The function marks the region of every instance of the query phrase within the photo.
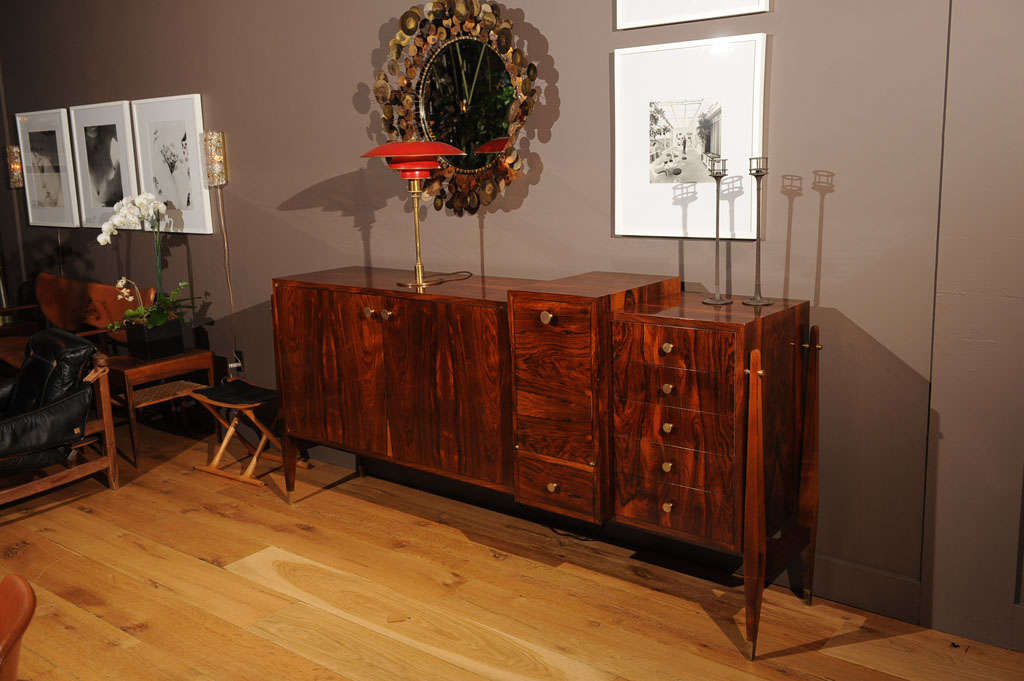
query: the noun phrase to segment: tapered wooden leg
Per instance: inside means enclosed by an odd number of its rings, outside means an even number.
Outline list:
[[[801,459],[801,474],[798,504],[798,524],[808,532],[808,543],[801,553],[802,569],[803,600],[810,606],[812,600],[819,499],[819,365],[821,345],[819,327],[813,326],[810,330],[809,342],[806,351],[805,391],[802,430],[803,435]]]
[[[107,468],[106,473],[108,485],[111,489],[117,489],[119,485],[118,457],[114,424],[111,402],[111,396],[109,380],[109,374],[106,370],[108,360],[104,355],[94,356],[95,365],[104,369],[103,374],[96,380],[94,388],[99,414],[103,424],[103,434],[102,438],[104,450],[107,460]]]
[[[132,462],[133,466],[138,467],[138,460],[137,455],[138,451],[137,440],[137,416],[134,404],[134,388],[130,385],[126,385],[125,394],[125,400],[129,418],[129,425],[130,445],[132,456]]]
[[[285,485],[289,503],[293,503],[293,494],[295,486],[295,479],[298,454],[297,444],[291,436],[285,435],[282,438],[282,454],[284,462]]]
[[[746,636],[749,646],[747,652],[748,658],[753,660],[756,653],[756,646],[765,578],[767,541],[766,510],[764,486],[764,417],[763,384],[765,379],[761,364],[760,350],[755,350],[751,353],[749,369],[749,388],[744,519],[743,565],[745,602]]]

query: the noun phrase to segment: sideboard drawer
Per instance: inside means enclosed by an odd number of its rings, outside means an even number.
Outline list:
[[[694,411],[633,401],[616,404],[614,423],[616,435],[631,440],[651,440],[658,443],[733,457],[735,450],[735,430],[732,416]]]
[[[593,305],[589,303],[579,303],[539,298],[516,296],[512,303],[513,333],[520,335],[525,334],[540,338],[557,338],[557,347],[572,350],[589,349],[593,317]]]
[[[645,480],[651,485],[671,484],[710,491],[732,494],[735,484],[733,459],[726,456],[661,444],[649,440],[637,441],[619,437],[616,441],[614,456],[614,473],[616,481],[634,478]]]
[[[696,329],[662,326],[649,324],[644,326],[642,343],[633,351],[640,355],[631,359],[646,363],[732,376],[735,363],[735,342],[733,333],[706,329]]]
[[[639,478],[616,480],[615,511],[617,516],[636,522],[686,533],[702,540],[708,536],[709,502],[709,492],[665,483],[655,486]]]
[[[630,400],[660,404],[668,406],[722,414],[731,414],[735,412],[734,387],[731,375],[709,373],[634,362],[620,364],[615,376],[617,398],[620,402]]]
[[[516,458],[516,499],[521,503],[571,515],[589,520],[594,520],[596,505],[595,475],[593,470],[552,461],[527,455],[520,452]]]

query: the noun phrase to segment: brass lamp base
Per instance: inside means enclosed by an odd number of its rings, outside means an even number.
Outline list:
[[[719,294],[715,294],[717,295],[702,300],[702,304],[717,306],[722,306],[732,304],[734,301]]]
[[[438,285],[443,283],[447,280],[441,279],[428,279],[421,282],[411,281],[413,282],[396,282],[397,285],[406,288],[421,288]]]
[[[757,307],[761,307],[773,305],[774,301],[762,297],[756,294],[755,296],[741,301],[743,305]]]

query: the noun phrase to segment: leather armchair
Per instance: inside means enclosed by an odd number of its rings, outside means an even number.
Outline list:
[[[61,329],[51,328],[36,333],[30,338],[25,350],[25,359],[18,374],[0,384],[0,475],[44,467],[66,460],[71,451],[70,445],[84,438],[93,397],[93,386],[84,380],[92,365],[97,348],[89,341]]]

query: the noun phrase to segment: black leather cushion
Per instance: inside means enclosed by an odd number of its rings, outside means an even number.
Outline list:
[[[91,367],[92,356],[97,350],[96,346],[87,340],[61,329],[51,328],[38,332],[31,336],[25,350],[25,358],[16,380],[3,416],[10,416],[27,412],[62,398],[81,386],[81,380]]]
[[[274,400],[277,396],[277,391],[256,386],[242,380],[234,380],[225,382],[215,386],[194,390],[193,393],[214,401],[234,405],[240,405],[260,404]]]
[[[4,418],[0,422],[0,457],[12,454],[21,454],[48,449],[72,443],[83,438],[86,423],[92,401],[93,390],[91,385],[85,385],[58,400],[36,410]]]
[[[50,466],[67,460],[71,450],[65,446],[57,448],[2,458],[0,458],[0,476],[7,476]]]

